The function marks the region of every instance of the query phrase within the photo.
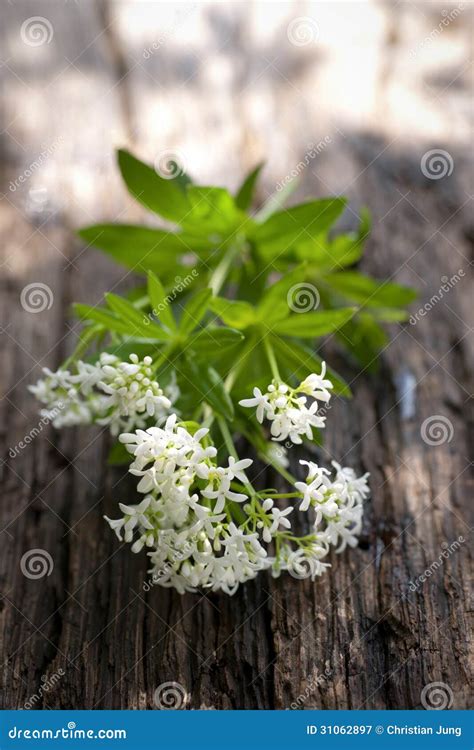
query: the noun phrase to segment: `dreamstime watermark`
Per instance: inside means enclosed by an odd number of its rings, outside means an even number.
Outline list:
[[[167,180],[174,179],[183,175],[186,171],[184,166],[185,162],[182,152],[175,150],[164,150],[158,154],[154,161],[154,168],[158,175]]]
[[[194,269],[183,278],[179,276],[175,277],[175,284],[172,289],[158,306],[153,308],[144,318],[143,322],[148,325],[152,322],[154,318],[159,318],[161,313],[165,310],[167,306],[176,300],[177,296],[185,290],[199,275],[198,269]]]
[[[285,177],[276,184],[276,191],[279,192],[285,188],[287,184],[298,178],[301,174],[318,155],[324,151],[326,147],[333,143],[333,139],[328,135],[327,135],[316,144],[311,144],[308,148],[302,160],[299,161],[285,176]]]
[[[175,564],[182,561],[189,552],[192,552],[194,546],[190,543],[186,542],[182,550],[172,550],[172,559],[167,561],[159,570],[153,572],[152,576],[142,584],[142,589],[146,592],[150,591],[153,586],[159,584],[161,580],[171,573]]]
[[[435,561],[420,575],[414,581],[410,581],[409,588],[411,592],[416,592],[425,581],[429,578],[440,568],[444,565],[445,561],[465,543],[465,538],[461,535],[449,545],[446,542],[441,545],[443,550]]]
[[[438,446],[446,443],[450,443],[454,434],[454,428],[452,423],[448,418],[443,415],[432,415],[424,420],[420,429],[421,438],[427,445],[434,446]]]
[[[296,313],[306,313],[312,310],[316,310],[320,303],[320,297],[317,287],[308,282],[302,282],[292,286],[287,293],[287,303],[290,309]]]
[[[51,43],[54,35],[54,31],[52,23],[47,18],[40,16],[34,16],[25,20],[21,25],[20,34],[22,41],[29,46],[36,47]]]
[[[289,466],[289,461],[287,455],[288,451],[294,446],[292,442],[288,440],[284,444],[277,442],[269,442],[261,452],[263,459],[275,465],[285,469]]]
[[[179,710],[188,702],[188,695],[184,687],[179,682],[171,681],[159,685],[154,692],[154,703],[157,708],[161,710]]]
[[[420,164],[421,171],[426,178],[433,180],[439,180],[452,174],[454,167],[454,161],[451,155],[448,151],[441,149],[431,149],[423,154]]]
[[[39,420],[38,424],[33,427],[17,444],[9,449],[9,455],[12,459],[17,457],[25,448],[29,446],[38,435],[41,434],[42,430],[52,422],[60,413],[64,406],[64,404],[60,403]]]
[[[58,136],[51,144],[44,146],[38,155],[17,178],[9,183],[9,188],[10,192],[15,192],[18,188],[29,180],[45,163],[54,153],[64,140],[64,136]]]
[[[42,675],[41,680],[42,684],[39,688],[37,692],[30,696],[23,706],[24,711],[34,709],[43,696],[55,687],[55,686],[66,673],[60,668],[50,676]]]
[[[419,320],[427,315],[444,297],[452,289],[458,284],[465,275],[464,269],[460,269],[450,277],[445,275],[440,278],[442,283],[437,292],[415,313],[410,316],[409,321],[410,325],[414,326]]]
[[[54,563],[52,557],[46,550],[40,548],[36,548],[24,553],[20,561],[20,568],[23,575],[28,579],[35,580],[51,575],[54,567]]]
[[[448,684],[441,682],[434,682],[426,685],[423,689],[421,695],[421,703],[426,710],[446,710],[452,707],[453,701],[453,692],[451,688]]]
[[[320,687],[333,675],[332,671],[327,666],[325,670],[321,675],[318,675],[309,682],[304,692],[299,695],[290,705],[290,710],[296,710],[302,708],[306,703],[308,699],[314,692],[316,688]]]
[[[159,50],[168,40],[168,39],[174,35],[187,17],[197,9],[197,4],[192,4],[176,12],[174,21],[170,27],[162,32],[156,40],[154,40],[152,44],[145,48],[142,54],[143,58],[147,60],[151,58],[153,54]]]
[[[288,24],[287,31],[287,38],[292,45],[299,47],[306,46],[316,42],[319,37],[319,27],[314,18],[307,16],[301,16],[294,19]]]
[[[66,727],[52,729],[48,728],[30,728],[26,729],[15,726],[8,730],[8,736],[10,739],[29,740],[44,740],[79,739],[118,740],[127,739],[127,730],[110,728],[104,729],[82,729],[77,727],[75,721],[69,721]]]
[[[42,282],[32,282],[24,287],[21,292],[20,301],[22,308],[29,313],[39,313],[51,309],[54,301],[54,296],[50,287],[46,284]]]
[[[456,7],[449,11],[445,9],[441,12],[443,16],[437,26],[423,39],[419,45],[410,51],[410,57],[416,57],[419,53],[419,52],[431,44],[437,39],[450,24],[459,17],[464,10],[466,6],[465,2],[460,2]]]

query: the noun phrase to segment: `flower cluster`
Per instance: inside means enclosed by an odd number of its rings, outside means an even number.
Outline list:
[[[258,454],[294,485],[289,493],[255,489],[245,475],[253,460],[238,458],[226,422],[217,416],[218,427],[227,449],[220,458],[212,439],[220,434],[195,422],[180,422],[173,404],[180,395],[174,380],[165,391],[155,379],[152,359],[131,354],[128,363],[106,352],[94,363],[78,360],[73,368],[45,372],[46,377],[30,389],[45,406],[42,412],[56,427],[94,423],[109,426],[131,456],[129,471],[137,480],[140,503],[119,503],[121,518],[105,518],[120,540],[130,544],[133,553],[147,549],[152,583],[185,592],[201,588],[233,594],[240,585],[268,568],[275,577],[286,571],[295,578],[317,578],[330,566],[326,559],[333,546],[339,553],[347,546],[356,546],[362,523],[363,502],[369,493],[367,474],[358,478],[352,470],[333,462],[334,474],[310,461],[299,461],[308,470],[305,482],[293,478],[287,470],[288,458],[281,442],[269,442],[262,436]],[[254,398],[239,402],[246,407],[256,407],[258,421],[270,420],[273,440],[282,441],[289,437],[294,443],[302,443],[302,437],[312,438],[312,428],[324,426],[325,418],[317,412],[318,402],[329,402],[332,383],[325,378],[326,371],[324,363],[320,374],[311,374],[295,388],[275,379],[264,395],[255,387]],[[305,517],[311,533],[299,537],[291,527],[297,512]]]
[[[267,554],[256,533],[248,533],[234,522],[232,507],[248,500],[248,495],[230,488],[235,481],[245,484],[247,480],[243,472],[253,462],[249,459],[237,460],[230,456],[226,467],[218,466],[215,460],[217,449],[208,443],[208,429],[200,428],[192,433],[191,426],[178,423],[176,415],[171,415],[162,428],[156,427],[120,435],[120,440],[134,457],[130,467],[130,473],[140,478],[136,489],[147,496],[136,506],[119,505],[125,516],[117,520],[107,519],[119,538],[131,543],[135,530],[138,536],[131,549],[136,552],[145,546],[152,549],[149,555],[153,566],[150,572],[154,581],[164,586],[173,586],[180,592],[196,590],[197,586],[233,593],[240,583],[254,577],[258,571],[269,566]]]
[[[279,555],[273,560],[272,573],[273,577],[279,577],[282,571],[286,571],[293,577],[299,579],[311,578],[312,581],[317,577],[323,574],[330,564],[322,561],[329,553],[329,545],[326,540],[315,537],[295,548],[288,544],[283,544],[279,551]]]
[[[146,546],[152,566],[149,571],[155,584],[175,587],[179,592],[194,591],[200,587],[233,594],[240,583],[255,577],[258,572],[271,567],[274,577],[286,569],[294,578],[317,577],[330,565],[323,561],[332,546],[340,543],[336,551],[341,552],[347,544],[354,546],[361,527],[362,502],[368,494],[367,475],[357,478],[352,470],[335,465],[336,473],[332,481],[328,471],[310,462],[300,462],[308,466],[307,482],[295,482],[300,511],[313,513],[313,533],[301,540],[291,534],[290,516],[294,507],[279,508],[271,497],[260,498],[253,490],[243,472],[253,463],[250,459],[237,460],[231,455],[225,467],[216,464],[216,448],[210,444],[208,430],[192,423],[178,423],[176,415],[171,415],[164,425],[121,435],[120,440],[133,457],[129,473],[139,478],[137,489],[146,496],[138,505],[118,504],[124,517],[114,520],[106,518],[119,539],[132,544],[132,551],[137,552]],[[265,546],[276,543],[276,555],[271,555]]]
[[[117,435],[123,431],[145,426],[151,417],[157,422],[165,417],[178,394],[174,382],[167,390],[167,394],[153,378],[152,359],[147,356],[141,362],[136,354],[131,354],[129,363],[121,361],[114,354],[102,353],[97,363],[90,363],[79,360],[76,364],[74,373],[64,368],[54,372],[45,367],[43,371],[46,377],[28,388],[45,407],[41,412],[42,416],[51,420],[55,427],[61,427],[95,423],[109,426],[112,434]]]
[[[369,488],[367,483],[368,473],[358,478],[352,468],[343,468],[336,461],[331,462],[335,470],[335,477],[331,479],[330,472],[314,463],[300,460],[300,464],[308,466],[308,474],[305,482],[296,482],[295,487],[302,495],[300,510],[305,511],[312,507],[315,515],[314,522],[314,531],[320,535],[320,539],[334,545],[340,544],[336,551],[340,552],[348,545],[352,547],[357,544],[357,536],[360,532],[362,523],[363,501],[369,496]]]
[[[344,468],[334,461],[335,477],[331,479],[330,472],[312,462],[300,461],[300,464],[308,466],[308,474],[305,482],[295,482],[295,489],[302,495],[299,507],[301,512],[313,511],[312,534],[300,542],[296,550],[287,543],[282,546],[277,557],[272,560],[272,573],[276,578],[284,569],[296,578],[305,578],[309,577],[313,580],[324,572],[330,564],[322,561],[328,555],[331,546],[335,546],[337,553],[342,552],[347,545],[355,547],[362,527],[363,502],[369,496],[368,473],[358,478],[352,468]]]
[[[124,296],[107,293],[98,305],[75,304],[75,313],[84,327],[75,350],[56,373],[46,369],[44,378],[30,389],[43,404],[42,416],[55,427],[87,424],[106,425],[123,443],[112,447],[111,464],[131,460],[130,472],[135,476],[139,491],[120,504],[121,518],[109,522],[121,540],[149,555],[154,582],[183,592],[201,587],[233,593],[239,584],[267,568],[277,575],[284,569],[297,578],[320,575],[329,566],[329,552],[354,545],[361,528],[362,504],[368,493],[367,476],[357,477],[352,470],[334,464],[335,474],[310,462],[293,476],[288,448],[310,441],[320,442],[332,393],[349,394],[349,386],[319,365],[318,338],[344,330],[359,312],[359,299],[376,335],[362,348],[340,336],[365,367],[375,360],[377,342],[385,340],[380,321],[401,320],[414,290],[383,282],[390,291],[390,309],[367,308],[367,278],[352,270],[344,285],[336,272],[324,275],[325,294],[321,295],[312,282],[339,241],[362,249],[371,222],[364,211],[356,234],[333,234],[333,224],[344,210],[345,199],[331,197],[328,223],[319,254],[310,265],[295,262],[294,253],[281,254],[276,268],[267,262],[270,246],[279,244],[274,230],[281,222],[270,201],[256,223],[252,205],[260,167],[251,171],[236,195],[183,180],[181,200],[175,201],[176,183],[155,175],[152,168],[122,149],[117,159],[128,190],[172,226],[166,236],[172,250],[162,264],[159,248],[150,248],[139,265],[146,277]],[[127,241],[126,227],[118,225],[104,244],[94,226],[79,232],[88,244],[96,244],[128,268],[136,268],[136,243]],[[233,433],[245,439],[258,459],[286,481],[287,487],[256,487],[245,475],[252,461],[238,458]],[[312,220],[306,203],[290,210],[293,236],[303,236]],[[183,253],[182,227],[190,234],[200,269],[189,274],[189,253]],[[311,360],[313,372],[298,383],[292,364],[299,366]],[[118,351],[139,351],[128,359]],[[249,280],[259,281],[248,295]]]
[[[254,398],[240,400],[240,405],[247,408],[256,408],[256,417],[261,424],[265,418],[272,422],[270,430],[273,439],[277,441],[284,441],[289,437],[294,444],[302,444],[302,435],[311,440],[313,436],[312,429],[325,427],[325,417],[317,414],[318,406],[318,400],[327,403],[331,397],[330,390],[333,386],[332,382],[325,378],[326,366],[323,361],[320,375],[314,373],[309,376],[295,388],[291,388],[288,384],[274,380],[268,387],[267,391],[263,394],[257,386],[253,391]],[[308,407],[308,397],[312,400]]]

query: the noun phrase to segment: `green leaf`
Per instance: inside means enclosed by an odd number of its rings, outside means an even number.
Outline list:
[[[226,189],[218,187],[196,186],[190,186],[187,193],[191,209],[182,225],[189,231],[201,235],[206,234],[215,234],[224,238],[247,220],[247,216],[238,209],[232,196]]]
[[[359,260],[362,255],[364,243],[369,235],[371,228],[371,220],[370,213],[367,209],[362,208],[360,214],[360,221],[358,231],[340,235],[335,237],[330,244],[329,249],[329,253],[334,266],[344,267],[352,264]]]
[[[271,340],[277,354],[278,363],[281,370],[301,380],[305,378],[311,372],[319,373],[321,370],[322,358],[305,346],[296,342],[283,339],[277,336],[272,336]],[[334,388],[334,393],[350,398],[352,394],[349,386],[346,382],[337,372],[330,368],[327,368],[327,377],[332,381]]]
[[[185,171],[182,164],[170,154],[170,158],[162,165],[169,175],[166,179],[171,179],[180,186],[184,193],[188,186],[193,184],[193,180]]]
[[[256,322],[256,315],[255,308],[249,303],[242,301],[229,300],[225,298],[215,297],[210,301],[210,309],[217,315],[228,325],[239,330],[243,330]]]
[[[170,221],[180,224],[190,210],[190,204],[187,195],[182,186],[178,181],[161,177],[153,168],[142,162],[125,150],[118,150],[118,160],[120,171],[130,193],[137,200],[150,210]]]
[[[226,374],[231,370],[236,361],[240,361],[241,351],[244,351],[245,363],[241,368],[237,379],[232,389],[232,395],[235,403],[241,398],[248,398],[252,392],[254,387],[259,387],[262,391],[266,390],[268,385],[272,382],[273,376],[264,347],[261,341],[259,343],[255,342],[254,346],[246,354],[244,347],[238,349],[237,352],[231,352],[231,356],[223,359],[222,368]],[[248,415],[248,410],[245,410],[245,414]]]
[[[369,308],[366,312],[375,320],[388,323],[403,322],[409,319],[410,314],[407,310],[396,308]]]
[[[193,336],[188,340],[189,346],[196,351],[197,356],[213,357],[217,357],[223,352],[245,339],[242,333],[232,328],[213,326],[207,326]]]
[[[295,192],[299,184],[298,178],[294,178],[270,195],[263,206],[258,212],[254,219],[259,223],[263,223],[265,221],[277,211],[282,208],[291,195]]]
[[[298,337],[303,338],[315,338],[332,332],[338,329],[350,320],[356,312],[356,308],[345,308],[337,310],[328,310],[296,314],[287,319],[275,322],[272,326],[273,331],[281,335]]]
[[[378,281],[357,271],[345,271],[340,273],[324,274],[323,279],[331,288],[348,299],[370,306],[381,307],[401,307],[409,304],[418,296],[414,289],[390,282]]]
[[[165,327],[172,331],[176,329],[176,325],[172,311],[169,303],[169,299],[160,281],[153,272],[148,272],[148,292],[152,309],[154,315],[160,319]]]
[[[257,227],[253,234],[253,238],[263,255],[280,254],[294,244],[319,235],[327,231],[341,214],[346,204],[346,200],[342,198],[328,198],[301,204],[274,214],[263,223]]]
[[[186,233],[173,233],[162,230],[132,225],[110,224],[100,224],[82,228],[77,234],[89,244],[97,247],[111,256],[118,262],[139,272],[145,272],[150,269],[164,275],[171,273],[177,269],[181,256],[193,253],[199,256],[207,257],[213,246],[205,239],[197,239]]]
[[[145,313],[138,310],[129,302],[121,297],[108,292],[105,296],[108,306],[124,321],[129,323],[129,334],[134,335],[139,334],[147,338],[160,340],[164,341],[169,339],[169,335],[159,326],[151,322]]]
[[[294,295],[299,289],[304,288],[311,291],[309,282],[303,282],[305,271],[305,264],[301,264],[290,273],[286,274],[264,292],[262,299],[257,309],[258,319],[263,322],[269,324],[288,317],[291,311],[290,302],[294,299]],[[318,300],[316,295],[314,301]]]
[[[189,372],[188,376],[200,399],[206,402],[220,415],[227,419],[232,420],[234,415],[234,410],[232,401],[225,388],[223,381],[217,372],[213,367],[202,364],[197,365],[193,360],[187,359],[186,364]]]
[[[203,289],[192,297],[191,297],[184,309],[179,325],[179,330],[182,335],[187,335],[198,326],[207,311],[209,307],[209,302],[212,295],[212,289]]]
[[[296,259],[308,261],[314,265],[314,270],[317,274],[322,269],[335,270],[350,266],[361,258],[364,242],[370,230],[370,215],[364,208],[361,212],[361,220],[357,231],[338,235],[331,240],[324,234],[297,243],[294,249],[294,254]]]
[[[82,320],[92,320],[101,324],[109,330],[128,335],[131,333],[129,324],[128,324],[111,313],[101,308],[75,303],[73,306],[76,313]]]
[[[235,200],[236,206],[243,211],[245,211],[249,209],[252,203],[257,180],[264,165],[264,162],[261,162],[248,174],[238,191]]]

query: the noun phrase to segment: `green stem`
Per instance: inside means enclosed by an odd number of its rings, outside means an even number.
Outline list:
[[[209,286],[212,290],[213,294],[217,296],[221,289],[230,270],[237,254],[242,251],[242,242],[236,241],[225,254],[214,270],[209,281]]]
[[[279,499],[297,498],[301,498],[302,494],[298,492],[288,493],[274,493],[276,494],[262,492],[260,494],[262,498]]]
[[[227,507],[230,508],[230,512],[238,523],[240,525],[244,524],[247,520],[247,516],[238,503],[233,502],[228,500]]]
[[[278,536],[283,539],[288,539],[288,540],[297,544],[301,546],[305,544],[309,544],[317,540],[317,534],[313,534],[300,537],[296,537],[295,535],[283,532],[278,532]]]
[[[230,394],[238,375],[245,363],[247,357],[253,346],[255,341],[254,337],[250,337],[242,351],[237,364],[228,374],[224,383],[227,393]],[[205,421],[203,422],[203,426],[210,428],[216,418],[216,416],[212,409],[205,404],[206,411],[205,412]]]
[[[92,340],[98,335],[101,329],[101,326],[94,325],[82,331],[77,345],[72,353],[65,361],[63,365],[64,369],[66,367],[73,361],[82,355],[87,349]]]
[[[282,476],[291,484],[294,485],[297,480],[283,467],[277,463],[273,461],[266,455],[266,461]]]
[[[162,354],[158,358],[152,365],[152,370],[155,374],[161,366],[167,361],[175,346],[175,343],[169,345],[163,350]]]
[[[243,367],[249,354],[253,347],[255,343],[255,336],[251,336],[246,342],[239,356],[239,360],[235,366],[228,374],[225,380],[225,385],[226,391],[230,394],[235,382]]]
[[[231,434],[227,424],[225,420],[221,417],[216,417],[227,449],[230,455],[237,461],[240,459],[235,448]],[[249,492],[251,498],[254,499],[256,498],[257,494],[256,490],[252,486],[248,479],[245,485],[245,489]]]
[[[226,422],[222,417],[217,417],[218,424],[224,439],[224,442],[229,453],[229,455],[233,456],[235,460],[239,460],[233,441],[230,431]]]
[[[232,489],[238,492],[241,492],[246,489],[245,488],[244,485],[234,481],[231,481],[231,485],[230,485]]]
[[[279,371],[278,366],[274,352],[271,344],[268,338],[268,336],[264,336],[263,341],[265,349],[272,372],[273,376],[276,380],[281,382],[281,377]]]

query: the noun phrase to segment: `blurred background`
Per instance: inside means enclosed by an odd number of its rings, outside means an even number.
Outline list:
[[[24,262],[56,262],[76,256],[72,240],[56,242],[48,235],[66,224],[72,227],[106,218],[126,220],[133,209],[125,197],[115,165],[114,148],[125,145],[152,164],[162,165],[174,157],[201,183],[219,183],[235,189],[245,172],[261,160],[267,160],[261,199],[297,174],[301,182],[300,194],[348,194],[352,204],[345,221],[350,222],[363,199],[361,185],[370,181],[390,184],[392,202],[384,211],[408,208],[410,184],[442,188],[422,174],[420,159],[430,148],[448,149],[452,159],[468,152],[471,135],[472,98],[470,60],[473,7],[468,3],[406,2],[169,2],[103,0],[97,3],[38,0],[5,3],[2,36],[2,173],[7,215],[20,233],[24,221],[39,225],[47,238],[38,254],[11,252],[6,246],[6,271],[19,272]],[[465,202],[457,177],[442,187],[447,208]],[[406,248],[406,262],[400,270],[401,281],[421,282],[408,261],[417,244]]]
[[[461,509],[473,486],[468,482],[469,450],[464,422],[469,397],[468,376],[473,350],[469,275],[474,237],[472,210],[472,49],[473,5],[468,2],[303,2],[156,2],[152,0],[5,0],[2,5],[0,142],[2,337],[3,540],[1,629],[4,651],[7,707],[21,706],[45,675],[61,666],[65,674],[41,701],[43,707],[146,707],[158,682],[177,680],[189,689],[191,707],[284,708],[312,683],[306,708],[419,708],[421,687],[432,680],[446,679],[458,708],[466,706],[464,570],[458,558],[445,570],[442,590],[430,587],[412,607],[403,600],[407,582],[437,557],[441,544],[469,531]],[[356,394],[352,405],[337,403],[327,449],[371,471],[375,492],[363,543],[351,562],[312,587],[307,580],[297,589],[274,581],[256,585],[231,600],[208,602],[154,590],[144,604],[139,590],[147,563],[121,551],[100,516],[114,513],[116,479],[104,467],[106,451],[104,437],[85,432],[37,438],[31,448],[13,457],[8,452],[37,421],[37,406],[25,391],[44,365],[55,369],[73,347],[79,330],[69,311],[72,300],[97,303],[106,290],[126,288],[130,274],[75,238],[75,228],[100,221],[155,221],[127,196],[116,167],[115,148],[124,146],[162,171],[175,160],[197,181],[235,187],[260,160],[267,160],[257,198],[260,203],[295,177],[300,184],[292,199],[344,193],[351,200],[341,224],[356,228],[360,206],[369,205],[374,226],[361,267],[374,275],[418,287],[422,306],[456,273],[459,281],[413,325],[395,325],[382,357],[383,376],[375,380],[340,363]],[[55,564],[46,589],[21,577],[17,560],[32,546],[50,550]],[[433,414],[448,418],[456,438],[434,448],[420,440],[420,424]],[[313,681],[328,663],[333,676],[322,685]],[[25,307],[23,291],[30,284],[39,296]],[[319,611],[320,600],[331,602],[329,610]]]

